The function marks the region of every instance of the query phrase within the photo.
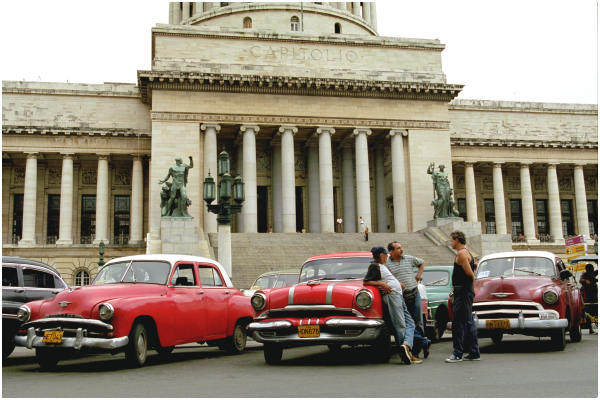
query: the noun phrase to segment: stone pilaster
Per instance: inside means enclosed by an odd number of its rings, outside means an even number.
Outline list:
[[[321,222],[320,199],[319,167],[319,153],[317,145],[313,140],[306,148],[307,152],[308,196],[308,205],[309,219],[308,232],[315,233],[321,232]]]
[[[352,132],[355,138],[356,180],[356,196],[357,212],[358,216],[363,218],[365,224],[370,230],[372,226],[371,221],[370,188],[368,150],[367,136],[371,135],[371,130],[367,128],[357,128]]]
[[[19,241],[18,245],[23,247],[34,246],[36,242],[35,234],[36,230],[37,188],[37,161],[38,153],[27,153],[24,190],[23,211],[23,218],[22,237]]]
[[[404,156],[403,137],[409,133],[405,130],[391,130],[389,136],[391,139],[392,177],[392,186],[394,217],[394,232],[408,232],[408,215],[406,193],[406,183],[404,165],[405,167]]]
[[[574,172],[575,198],[575,203],[577,218],[577,233],[584,236],[588,240],[590,235],[589,227],[588,214],[587,201],[583,169],[583,165],[575,165]]]
[[[505,201],[503,184],[502,165],[501,163],[494,163],[493,170],[493,182],[494,204],[495,210],[496,230],[496,234],[507,234],[507,227],[505,205]]]
[[[524,236],[529,244],[539,243],[535,235],[534,209],[529,166],[527,163],[522,163],[520,170],[521,198],[523,218]]]
[[[556,169],[556,164],[549,164],[547,171],[547,184],[548,192],[549,212],[550,234],[553,238],[555,244],[564,243],[561,209],[560,201],[559,188]]]
[[[474,172],[474,167],[473,163],[465,163],[465,184],[466,194],[467,222],[474,222],[478,220],[477,211],[477,202],[475,181]]]
[[[96,228],[94,244],[98,244],[102,241],[105,245],[109,243],[108,232],[108,224],[109,202],[110,195],[108,157],[107,155],[100,155],[98,159],[97,185],[96,196]]]
[[[218,180],[217,161],[218,150],[217,147],[217,135],[221,128],[221,126],[217,124],[202,124],[201,129],[204,133],[204,165],[203,176],[206,177],[210,174],[216,182]],[[207,207],[203,207],[204,211],[204,232],[211,233],[217,232],[217,215],[209,212]]]
[[[343,197],[343,225],[345,233],[349,233],[356,232],[356,224],[357,224],[354,182],[353,169],[353,162],[352,149],[351,145],[347,144],[342,147],[342,175]]]
[[[260,128],[255,125],[241,125],[240,130],[242,135],[243,149],[243,173],[245,200],[242,208],[243,224],[243,232],[249,233],[253,233],[257,232],[257,189],[256,166],[256,135]]]
[[[58,245],[66,245],[68,246],[73,244],[72,231],[73,209],[73,154],[63,154],[61,177],[60,210],[59,223],[59,237],[56,243]]]
[[[283,232],[296,232],[296,218],[295,195],[295,170],[294,141],[293,137],[298,130],[295,126],[283,126],[278,129],[281,136],[281,155],[282,165],[281,169],[282,179],[282,212]]]
[[[335,232],[334,200],[333,195],[333,172],[331,142],[331,137],[335,132],[334,127],[320,127],[316,129],[319,140],[319,182],[320,204],[320,214],[321,232]]]
[[[144,208],[143,193],[144,189],[143,184],[143,171],[142,160],[140,156],[134,156],[132,164],[131,195],[130,229],[130,233],[129,244],[139,245],[143,243],[143,224]]]

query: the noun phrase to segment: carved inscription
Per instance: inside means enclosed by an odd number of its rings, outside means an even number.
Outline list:
[[[332,49],[324,49],[313,47],[299,47],[277,46],[267,46],[253,45],[248,50],[250,57],[257,61],[263,61],[283,63],[313,62],[318,61],[324,62],[345,63],[357,63],[360,59],[358,53],[352,50]]]

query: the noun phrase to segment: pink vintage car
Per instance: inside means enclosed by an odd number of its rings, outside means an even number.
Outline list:
[[[481,258],[476,271],[475,292],[473,307],[474,320],[480,337],[490,337],[496,345],[500,343],[504,334],[521,334],[539,337],[550,337],[552,346],[559,350],[565,349],[566,343],[566,333],[568,331],[571,343],[581,341],[581,326],[583,311],[583,301],[572,274],[565,266],[562,260],[552,253],[543,251],[515,251],[491,254]]]
[[[51,299],[29,302],[19,309],[17,318],[24,323],[15,338],[17,345],[35,349],[38,362],[43,369],[53,368],[64,353],[74,351],[104,351],[114,353],[124,351],[126,359],[131,366],[138,367],[146,363],[148,349],[154,349],[162,355],[169,355],[174,346],[186,343],[204,342],[234,353],[244,351],[246,343],[246,325],[252,321],[253,313],[249,298],[233,287],[232,283],[223,267],[215,261],[202,257],[158,254],[125,257],[112,260],[101,269],[91,285],[63,291]]]
[[[266,363],[275,364],[281,360],[283,349],[297,346],[323,344],[335,351],[343,345],[355,345],[364,344],[373,346],[373,355],[376,361],[387,362],[391,353],[390,330],[385,326],[381,295],[375,287],[363,286],[363,278],[372,259],[371,252],[348,252],[320,255],[309,258],[303,265],[300,272],[299,283],[289,287],[259,290],[250,298],[256,314],[254,322],[247,326],[255,340],[264,344],[264,355]]]

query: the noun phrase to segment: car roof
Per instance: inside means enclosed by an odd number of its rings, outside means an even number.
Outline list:
[[[172,254],[143,254],[139,255],[126,256],[112,259],[105,264],[118,262],[129,261],[164,261],[169,262],[172,266],[179,261],[188,262],[208,263],[217,266],[225,280],[226,286],[229,287],[233,287],[231,280],[225,269],[218,261],[204,257],[190,255]]]
[[[48,269],[60,276],[60,273],[56,269],[49,265],[45,263],[38,261],[20,257],[8,256],[2,256],[2,262],[4,263],[27,264],[36,266]]]
[[[346,258],[357,257],[372,258],[372,253],[367,251],[358,251],[354,252],[341,252],[316,255],[309,258],[305,262],[322,259],[335,258]]]
[[[297,269],[292,269],[273,271],[269,271],[264,273],[259,276],[260,277],[271,275],[282,274],[288,274],[292,275],[293,274],[297,275],[300,273],[300,269],[299,268]]]
[[[545,251],[513,251],[511,252],[507,252],[493,253],[485,256],[480,259],[480,263],[483,261],[490,259],[504,258],[513,257],[538,257],[547,258],[553,261],[556,259],[556,255],[553,253]]]

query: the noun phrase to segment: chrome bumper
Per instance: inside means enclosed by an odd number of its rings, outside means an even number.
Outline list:
[[[75,337],[63,337],[61,344],[49,344],[42,342],[43,338],[36,335],[34,326],[27,329],[27,336],[15,335],[15,341],[16,345],[26,347],[30,349],[43,347],[48,348],[72,348],[78,350],[84,347],[111,350],[117,349],[125,346],[128,344],[129,340],[128,336],[108,339],[84,337],[82,328],[78,328]]]
[[[568,320],[566,319],[543,320],[535,318],[514,318],[508,319],[510,326],[510,330],[544,329],[553,329],[568,328]],[[491,330],[486,328],[486,320],[482,319],[478,319],[474,321],[478,330]]]

